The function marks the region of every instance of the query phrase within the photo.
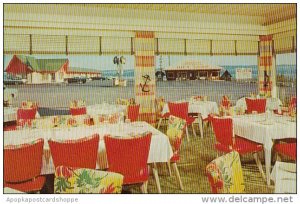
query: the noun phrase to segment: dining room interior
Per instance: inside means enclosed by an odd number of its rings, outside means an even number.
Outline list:
[[[297,194],[297,3],[222,3],[212,4],[156,3],[64,4],[41,4],[3,3],[3,190],[4,194],[32,193],[49,194],[97,194],[110,193],[135,194]]]

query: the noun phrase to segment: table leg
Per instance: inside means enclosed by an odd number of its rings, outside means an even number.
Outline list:
[[[270,186],[270,178],[271,162],[271,150],[264,148],[265,158],[265,163],[266,173],[267,185]]]
[[[200,135],[203,140],[203,124],[201,115],[199,112],[198,116],[199,124]]]

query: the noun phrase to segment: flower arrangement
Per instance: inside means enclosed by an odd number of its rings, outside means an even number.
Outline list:
[[[194,101],[206,101],[207,100],[207,96],[203,96],[199,95],[200,96],[192,96],[191,100]]]
[[[78,125],[77,123],[77,120],[74,118],[72,117],[68,119],[67,122],[67,126],[68,126],[71,127],[69,126],[74,127]]]
[[[79,108],[86,107],[86,103],[85,100],[79,99],[81,100],[74,100],[70,102],[70,108]]]
[[[122,105],[128,105],[126,106],[131,105],[137,104],[135,102],[135,99],[133,98],[128,99],[124,99],[118,98],[117,100],[117,104]]]
[[[37,102],[29,101],[22,101],[21,106],[22,109],[28,109],[37,108],[38,107]]]

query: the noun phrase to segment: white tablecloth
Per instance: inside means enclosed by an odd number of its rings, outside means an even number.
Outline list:
[[[219,112],[218,106],[216,102],[210,101],[189,101],[189,105],[188,110],[189,113],[196,113],[201,114],[202,119],[203,119],[207,118],[209,114],[213,113],[218,114]],[[169,112],[168,104],[166,103],[163,108],[162,114]],[[182,102],[184,102],[183,100]]]
[[[58,139],[63,140],[72,139],[76,139],[91,135],[97,133],[100,135],[100,139],[98,152],[101,157],[100,162],[97,162],[97,168],[103,168],[107,166],[106,161],[105,146],[103,138],[104,134],[110,134],[116,136],[126,136],[141,133],[148,131],[152,132],[152,137],[150,146],[150,150],[148,159],[148,163],[161,162],[166,162],[172,157],[173,153],[168,137],[164,134],[147,123],[145,122],[133,122],[135,123],[109,124],[105,124],[97,126],[83,127],[76,127],[61,129],[57,128],[41,129],[32,129],[12,131],[8,131],[4,132],[4,145],[15,144],[20,144],[32,141],[39,138],[43,138],[45,141],[44,146],[44,150],[48,150],[49,148],[47,141],[50,139]],[[52,159],[47,163],[44,157],[43,159],[42,174],[49,174],[54,172],[54,169]]]
[[[98,104],[87,106],[87,114],[92,115],[106,115],[118,113],[125,113],[126,111],[127,106],[123,105],[117,105],[104,103],[102,104]]]
[[[252,141],[260,143],[264,145],[265,158],[266,172],[268,184],[270,184],[270,173],[271,159],[271,155],[273,144],[273,140],[279,139],[290,138],[296,138],[296,122],[291,122],[289,117],[286,116],[272,115],[271,119],[266,120],[266,114],[260,114],[252,115],[248,114],[250,115],[245,115],[233,116],[234,132],[237,135],[243,137]]]
[[[3,122],[5,122],[16,121],[17,117],[17,112],[18,108],[12,107],[4,107],[4,115]]]
[[[4,194],[25,194],[25,192],[22,192],[20,191],[12,188],[6,187],[4,189]]]
[[[266,109],[275,110],[279,108],[279,106],[282,106],[282,101],[281,103],[280,99],[276,98],[267,98],[266,103]],[[246,104],[245,97],[242,98],[238,100],[237,99],[236,106],[234,106],[238,109],[243,110],[247,110],[247,106]]]
[[[277,161],[274,166],[271,174],[271,178],[274,182],[275,184],[275,189],[274,193],[297,193],[296,188],[297,184],[296,165],[295,163],[289,163],[281,162]]]

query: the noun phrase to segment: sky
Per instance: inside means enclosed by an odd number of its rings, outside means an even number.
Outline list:
[[[208,64],[221,66],[224,65],[231,65],[235,66],[242,65],[257,65],[257,56],[162,56],[162,67],[164,68],[170,65],[176,65],[181,62],[185,60],[200,60]],[[111,70],[116,69],[116,65],[112,62],[115,55],[105,56],[83,56],[77,55],[73,56],[59,55],[34,55],[38,58],[69,58],[70,67],[74,67],[89,68],[100,70]],[[276,65],[286,64],[291,65],[296,65],[296,53],[290,53],[288,54],[280,54],[276,56]],[[126,59],[126,62],[123,66],[124,69],[134,69],[134,55],[124,55]],[[7,66],[13,55],[4,55],[4,70]],[[156,56],[156,67],[159,68],[160,64],[160,56]]]

